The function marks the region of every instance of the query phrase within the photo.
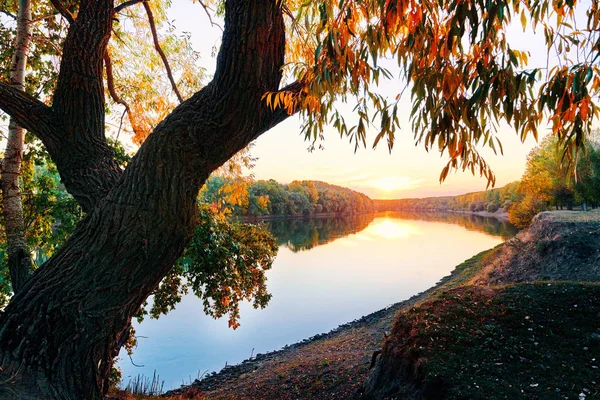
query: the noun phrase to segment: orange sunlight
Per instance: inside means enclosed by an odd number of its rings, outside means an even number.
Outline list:
[[[363,231],[365,235],[375,236],[386,239],[405,239],[417,235],[421,235],[422,233],[416,225],[406,221],[388,218],[384,218],[376,221],[370,225]]]
[[[418,186],[419,180],[415,180],[405,176],[386,176],[374,180],[366,184],[368,185],[385,192],[390,192],[400,190],[412,189]]]

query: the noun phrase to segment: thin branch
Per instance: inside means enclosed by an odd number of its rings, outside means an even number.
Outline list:
[[[131,364],[135,366],[136,367],[144,367],[144,365],[139,365],[134,362],[132,358],[131,354],[128,354],[128,355],[130,359]]]
[[[6,15],[14,20],[18,19],[17,18],[17,16],[7,11],[3,10],[0,11],[0,12]]]
[[[210,10],[211,12],[210,8],[201,1],[198,1],[198,2],[203,8],[211,24],[211,26],[215,26],[219,28],[222,31],[224,31],[222,27],[217,23],[214,22],[211,15]]]
[[[154,18],[149,4],[147,0],[144,0],[143,4],[147,14],[153,38],[154,44],[156,50],[159,54],[162,60],[172,87],[172,88],[180,102],[183,102],[183,99],[178,89],[166,56],[161,47],[159,43]]]
[[[116,92],[114,84],[114,79],[112,66],[112,62],[107,50],[105,54],[104,59],[106,71],[107,79],[107,83],[108,89],[112,99],[116,103],[124,106],[127,111],[131,110],[128,103],[123,100]]]
[[[34,23],[35,23],[48,19],[50,19],[56,16],[58,14],[56,13],[51,13],[53,14],[43,15],[38,17],[31,20],[32,25]]]
[[[123,106],[124,106],[125,110],[121,118],[121,122],[119,128],[117,139],[118,139],[122,126],[123,122],[123,118],[126,112],[129,116],[131,123],[133,120],[130,107],[128,103],[118,95],[115,88],[113,70],[112,65],[112,61],[109,54],[107,49],[104,56],[105,69],[106,67],[107,84],[109,93],[114,102]],[[132,128],[135,130],[134,124],[132,123]]]
[[[61,2],[61,0],[50,0],[51,3],[56,9],[69,23],[73,23],[75,20],[74,16],[66,9],[64,7]]]
[[[62,55],[62,48],[61,48],[53,41],[48,39],[44,36],[42,31],[39,27],[34,28],[41,33],[43,34],[41,35],[34,35],[32,36],[32,40],[39,43],[43,43],[53,48],[57,55],[60,56]]]
[[[145,0],[128,0],[121,4],[116,7],[115,8],[115,13],[119,13],[121,11],[126,8],[142,2]]]

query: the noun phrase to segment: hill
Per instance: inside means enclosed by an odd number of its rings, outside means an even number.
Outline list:
[[[272,180],[262,180],[250,182],[240,179],[228,179],[218,176],[210,178],[201,192],[201,197],[204,202],[213,204],[216,208],[227,209],[237,216],[260,217],[297,216],[320,214],[339,215],[373,212],[375,208],[372,200],[362,193],[343,187],[324,182],[307,180],[301,181],[294,181],[288,184],[282,184]]]

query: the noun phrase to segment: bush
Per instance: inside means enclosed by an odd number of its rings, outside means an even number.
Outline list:
[[[500,208],[499,205],[493,202],[490,202],[487,206],[487,211],[491,213],[495,213]]]
[[[509,221],[514,225],[519,228],[525,228],[529,226],[534,216],[540,212],[547,210],[544,202],[534,199],[528,196],[526,196],[522,201],[510,207],[509,216]]]
[[[477,202],[472,202],[469,206],[469,210],[472,212],[478,212],[483,211],[485,210],[485,206],[483,202],[479,201],[475,201]]]

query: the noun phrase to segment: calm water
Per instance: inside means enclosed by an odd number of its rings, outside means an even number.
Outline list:
[[[227,363],[238,363],[254,354],[275,350],[308,337],[331,330],[339,325],[408,298],[432,286],[441,278],[449,274],[456,265],[479,252],[493,247],[516,233],[514,228],[493,219],[457,214],[415,214],[394,212],[343,218],[279,220],[265,223],[276,236],[280,246],[277,258],[268,274],[268,288],[273,297],[266,310],[256,310],[246,303],[241,309],[241,327],[234,331],[227,327],[227,319],[215,320],[203,314],[201,302],[192,295],[186,296],[176,310],[158,320],[147,320],[136,327],[139,345],[133,356],[134,366],[126,355],[120,363],[125,383],[139,374],[151,376],[155,370],[167,389],[189,382],[205,371],[218,371]]]

